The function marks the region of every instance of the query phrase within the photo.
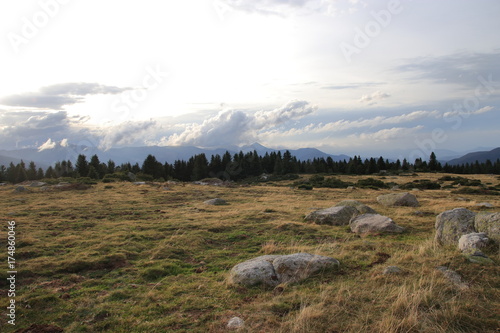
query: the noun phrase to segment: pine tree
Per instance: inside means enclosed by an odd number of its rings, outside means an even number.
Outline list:
[[[89,165],[86,159],[86,156],[82,154],[80,154],[77,159],[76,165],[75,165],[77,173],[81,176],[86,176],[89,172]]]
[[[27,179],[30,180],[36,180],[37,178],[37,169],[35,163],[32,161],[31,161],[28,168],[27,173]]]

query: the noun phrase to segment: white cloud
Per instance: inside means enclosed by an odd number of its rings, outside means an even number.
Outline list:
[[[276,15],[280,16],[297,15],[297,14],[304,15],[315,13],[319,13],[331,16],[337,16],[347,14],[351,14],[367,6],[365,2],[357,0],[221,0],[231,8],[241,11],[266,15]]]
[[[57,145],[56,142],[52,141],[52,140],[50,137],[46,142],[39,147],[38,146],[38,150],[39,152],[45,150],[54,149],[56,146]]]
[[[164,145],[192,145],[206,147],[215,147],[229,144],[234,145],[249,143],[258,139],[258,132],[267,129],[283,124],[290,121],[299,119],[314,112],[318,107],[312,106],[306,101],[299,101],[291,101],[279,108],[269,111],[259,111],[253,114],[238,110],[230,110],[222,111],[214,117],[207,119],[202,124],[187,124],[183,132],[176,134],[162,140]]]
[[[99,146],[100,149],[106,150],[118,146],[132,145],[138,142],[144,142],[147,137],[155,133],[154,129],[157,124],[156,122],[151,120],[152,121],[136,122],[128,121],[115,126],[109,127],[102,131]]]
[[[422,130],[425,126],[420,125],[412,128],[396,127],[391,128],[387,129],[383,129],[376,132],[371,133],[367,133],[355,134],[349,136],[350,138],[358,140],[368,141],[385,142],[402,138],[407,138],[411,135],[417,132]]]
[[[387,93],[386,93],[379,91],[377,91],[369,95],[363,95],[360,99],[359,101],[363,103],[368,103],[371,105],[378,103],[376,102],[383,99],[389,98],[391,96]]]

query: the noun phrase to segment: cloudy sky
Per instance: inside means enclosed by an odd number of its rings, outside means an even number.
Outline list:
[[[225,147],[256,142],[275,148],[315,147],[329,153],[376,155],[395,151],[428,156],[430,150],[464,150],[499,146],[500,100],[500,2],[496,0],[372,0],[199,0],[195,1],[119,0],[26,0],[0,2],[0,55],[0,149],[35,147],[45,149],[70,143],[93,145],[102,148],[148,145],[193,145],[203,147]]]

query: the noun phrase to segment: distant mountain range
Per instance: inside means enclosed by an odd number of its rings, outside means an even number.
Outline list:
[[[241,151],[245,153],[256,150],[259,155],[264,155],[268,153],[280,151],[284,153],[286,149],[277,150],[255,143],[251,145],[240,147],[209,149],[205,149],[192,146],[154,146],[134,147],[114,148],[107,150],[101,150],[96,147],[79,146],[69,144],[62,147],[59,143],[50,149],[40,150],[33,148],[14,150],[0,150],[0,165],[8,166],[11,161],[16,164],[23,160],[27,165],[30,161],[34,161],[38,167],[45,168],[59,161],[68,160],[75,162],[79,154],[85,154],[88,160],[96,153],[101,162],[106,162],[111,159],[117,164],[129,162],[133,164],[137,163],[141,164],[149,154],[154,155],[158,161],[172,163],[176,160],[187,160],[191,157],[198,154],[205,153],[208,159],[213,155],[218,154],[222,156],[227,150],[233,155]],[[317,158],[326,158],[331,157],[334,161],[349,160],[350,157],[346,155],[331,155],[314,148],[303,148],[298,150],[289,149],[292,155],[296,157],[300,160],[305,160]]]
[[[460,165],[468,163],[470,164],[476,162],[483,163],[487,160],[494,162],[498,159],[500,159],[500,147],[489,151],[481,151],[469,153],[461,157],[447,161],[448,165]]]

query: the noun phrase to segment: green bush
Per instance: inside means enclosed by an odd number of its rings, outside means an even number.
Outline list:
[[[299,189],[308,190],[312,190],[313,188],[313,186],[309,184],[301,184],[296,187]]]
[[[382,181],[377,179],[372,178],[368,178],[366,179],[362,179],[358,180],[357,185],[358,187],[365,188],[379,189],[380,188],[388,188],[388,185]]]

